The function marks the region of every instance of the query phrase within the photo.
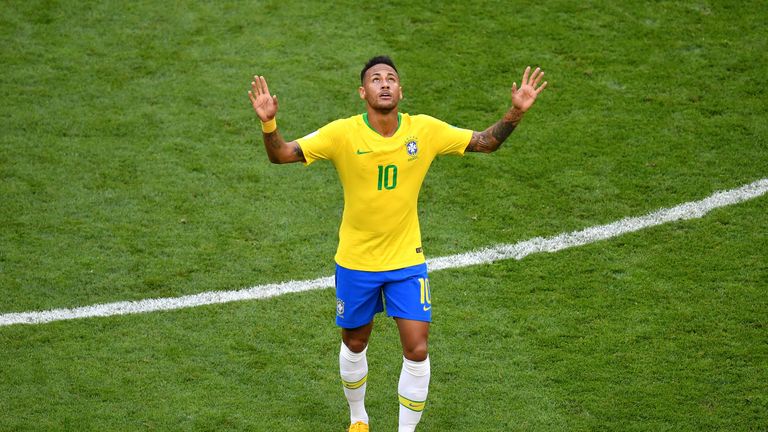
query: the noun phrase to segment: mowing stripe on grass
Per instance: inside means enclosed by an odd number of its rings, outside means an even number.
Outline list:
[[[431,271],[489,263],[512,258],[519,260],[531,254],[543,252],[554,252],[591,243],[674,221],[701,218],[711,210],[743,202],[768,193],[768,177],[735,189],[715,193],[707,198],[656,211],[643,216],[623,219],[609,224],[596,226],[547,238],[539,237],[513,244],[504,244],[473,251],[427,260]],[[318,279],[261,285],[241,290],[209,292],[173,298],[165,298],[118,302],[65,309],[1,314],[0,326],[19,324],[38,324],[71,319],[143,313],[155,311],[170,310],[237,301],[269,298],[285,294],[333,287],[333,277],[323,277]]]

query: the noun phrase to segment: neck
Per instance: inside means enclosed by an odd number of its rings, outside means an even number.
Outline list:
[[[390,137],[395,134],[399,126],[399,119],[398,112],[396,108],[386,111],[382,111],[374,109],[369,106],[367,107],[368,121],[369,126],[381,135],[385,137]]]

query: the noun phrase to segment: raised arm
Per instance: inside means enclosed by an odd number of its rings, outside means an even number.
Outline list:
[[[276,95],[271,95],[268,88],[266,80],[263,76],[254,76],[254,80],[251,82],[252,90],[247,93],[254,110],[261,121],[262,125],[263,139],[265,147],[269,160],[273,163],[279,164],[305,161],[304,155],[299,144],[295,141],[286,142],[278,131],[276,123],[276,115],[278,108],[278,100]]]
[[[531,73],[530,66],[525,69],[520,88],[514,82],[511,91],[512,107],[504,114],[503,118],[482,132],[475,131],[466,149],[469,152],[478,152],[489,153],[497,150],[522,120],[524,114],[534,103],[538,95],[547,85],[547,81],[539,84],[545,73],[538,68]]]

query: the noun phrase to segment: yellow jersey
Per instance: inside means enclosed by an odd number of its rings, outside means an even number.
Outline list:
[[[367,113],[334,121],[297,141],[302,149],[307,166],[320,159],[330,160],[336,168],[344,190],[344,209],[339,234],[339,242],[335,259],[338,264],[349,269],[367,271],[387,271],[424,263],[417,209],[418,194],[431,162],[437,155],[452,154],[462,155],[472,136],[472,130],[456,128],[431,116],[400,114],[398,128],[392,137],[383,137],[367,123]]]

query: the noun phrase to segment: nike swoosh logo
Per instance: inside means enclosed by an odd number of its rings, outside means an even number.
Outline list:
[[[365,151],[358,149],[356,153],[358,155],[362,155],[374,152],[372,151]]]
[[[423,311],[425,311],[425,312],[430,310],[431,308],[431,306],[423,306]]]

